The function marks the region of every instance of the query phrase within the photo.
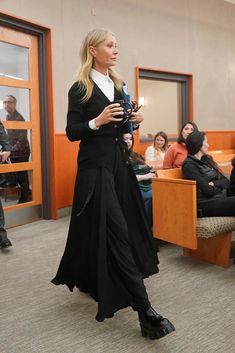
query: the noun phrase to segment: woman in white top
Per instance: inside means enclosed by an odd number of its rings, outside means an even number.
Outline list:
[[[164,157],[167,149],[168,149],[168,139],[166,133],[162,131],[160,131],[154,136],[153,145],[148,147],[145,152],[145,161],[152,166],[158,169],[162,168],[163,162]],[[152,161],[153,162],[155,163],[153,165]]]

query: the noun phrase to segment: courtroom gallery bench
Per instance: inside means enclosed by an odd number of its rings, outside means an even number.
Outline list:
[[[228,267],[231,262],[230,258],[232,239],[232,231],[235,230],[235,217],[213,217],[197,218],[196,189],[196,181],[182,179],[181,169],[157,170],[157,177],[152,180],[153,202],[153,231],[154,237],[177,245],[183,248],[183,254],[188,255],[203,261],[224,267]]]

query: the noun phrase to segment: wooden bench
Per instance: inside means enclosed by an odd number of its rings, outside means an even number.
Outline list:
[[[230,257],[232,237],[232,231],[235,230],[235,217],[215,217],[197,218],[196,189],[196,181],[182,179],[181,169],[168,169],[156,171],[158,176],[152,180],[153,202],[153,229],[154,237],[177,245],[182,247],[184,255],[189,255],[198,259],[204,261],[224,267],[228,267],[230,263]]]

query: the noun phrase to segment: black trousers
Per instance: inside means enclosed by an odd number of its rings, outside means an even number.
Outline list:
[[[235,216],[235,196],[230,196],[232,197],[224,197],[216,199],[209,200],[198,203],[198,217],[220,217],[231,216]]]

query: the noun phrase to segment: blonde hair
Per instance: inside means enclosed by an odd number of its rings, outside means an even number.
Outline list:
[[[90,52],[90,46],[96,47],[102,42],[109,36],[114,34],[110,30],[102,29],[94,29],[88,33],[84,40],[80,50],[81,67],[79,72],[76,78],[82,84],[81,91],[83,95],[81,102],[85,102],[91,97],[94,84],[90,77],[90,72],[93,66],[93,57]],[[109,68],[108,71],[110,77],[113,81],[116,88],[117,88],[120,92],[123,86],[123,82],[118,74],[111,68]]]

